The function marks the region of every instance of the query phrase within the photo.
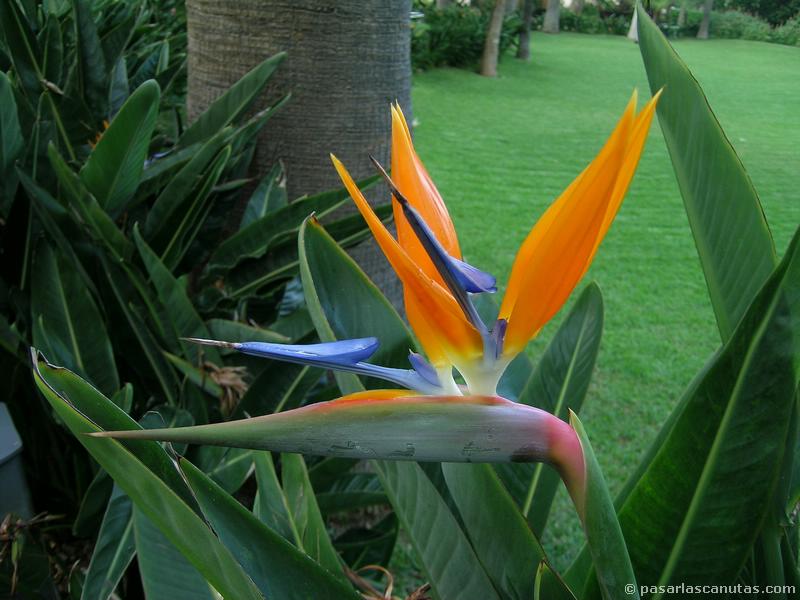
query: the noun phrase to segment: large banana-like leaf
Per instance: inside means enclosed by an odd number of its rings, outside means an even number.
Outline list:
[[[753,298],[769,276],[777,262],[773,241],[756,192],[748,175],[713,113],[699,84],[639,3],[637,8],[639,44],[652,92],[665,89],[657,109],[658,119],[666,141],[695,241],[722,339],[727,341]]]
[[[779,267],[759,292],[730,339],[693,382],[618,502],[619,517],[639,581],[666,584],[672,582],[730,584],[736,579],[771,507],[773,494],[782,471],[784,453],[794,451],[787,443],[798,382],[800,347],[800,235],[798,231]],[[584,571],[579,565],[571,575]]]
[[[500,600],[500,596],[455,518],[431,481],[417,464],[388,461],[376,462],[379,475],[392,504],[412,542],[421,564],[437,596],[443,600]],[[486,506],[484,510],[493,510],[493,506]]]
[[[210,273],[224,272],[247,258],[258,258],[264,255],[280,236],[295,235],[299,227],[308,215],[314,213],[321,217],[340,207],[347,197],[346,190],[336,190],[301,199],[267,214],[254,221],[221,243],[214,252],[209,261],[208,269]]]
[[[135,544],[133,530],[133,506],[131,500],[119,487],[115,486],[107,506],[83,586],[80,600],[107,600],[114,591],[135,554]]]
[[[164,311],[168,316],[168,323],[173,328],[172,332],[176,341],[184,337],[197,337],[206,338],[210,335],[206,325],[197,313],[189,298],[185,287],[172,274],[142,238],[137,225],[134,229],[134,237],[139,253],[146,268]],[[194,364],[200,364],[200,353],[197,345],[181,341],[181,346],[186,357]],[[218,366],[223,366],[219,351],[214,347],[203,348],[203,353],[206,358]]]
[[[115,259],[119,261],[130,258],[134,247],[117,226],[109,214],[105,212],[80,179],[67,164],[52,142],[48,146],[48,155],[52,166],[66,196],[69,205],[79,220],[86,228],[89,234],[105,245]]]
[[[569,419],[569,411],[579,413],[587,392],[599,349],[603,325],[603,309],[602,296],[598,286],[592,283],[585,288],[543,353],[539,358],[530,378],[520,394],[519,401],[524,403],[542,408],[565,420]],[[495,465],[495,468],[509,491],[518,503],[536,535],[542,535],[560,479],[555,471],[541,464],[525,463]]]
[[[358,267],[325,231],[319,223],[312,219],[305,222],[298,238],[300,262],[300,271],[308,307],[320,338],[325,341],[374,336],[380,341],[380,347],[371,359],[374,363],[393,367],[408,368],[408,352],[416,347],[410,331],[388,301]],[[357,379],[343,373],[335,373],[342,394],[363,390]],[[366,381],[366,386],[385,385],[378,382]],[[348,290],[347,296],[342,294],[342,290]]]
[[[262,179],[248,201],[240,226],[240,230],[268,214],[286,206],[288,202],[285,174],[281,163],[279,162]]]
[[[94,114],[105,114],[108,71],[105,62],[105,58],[96,25],[93,17],[91,3],[87,0],[72,0],[75,22],[76,41],[77,45],[76,68],[73,76],[77,79],[77,92],[83,97]]]
[[[484,564],[496,588],[501,591],[505,598],[527,600],[533,596],[536,573],[539,562],[545,559],[545,553],[539,542],[532,533],[514,501],[503,486],[499,478],[489,465],[479,465],[444,463],[442,468],[449,491],[457,506],[467,534],[480,561]],[[486,510],[487,506],[506,506],[502,511]]]
[[[18,179],[14,167],[14,163],[21,153],[24,147],[24,143],[20,127],[16,103],[10,82],[4,73],[0,73],[0,177],[2,181],[0,185],[0,216],[7,216],[8,211],[17,187]]]
[[[102,317],[95,303],[80,277],[65,260],[59,260],[57,255],[45,244],[40,244],[36,253],[33,272],[31,310],[34,321],[34,343],[47,350],[53,359],[84,376],[105,393],[110,394],[119,389],[119,381],[110,340]]]
[[[178,145],[183,148],[210,137],[226,126],[240,118],[248,109],[261,93],[274,72],[287,56],[285,52],[281,52],[267,59],[255,67],[218,98],[188,127],[179,140]]]
[[[148,212],[142,232],[149,245],[161,255],[186,214],[186,208],[194,199],[193,192],[204,175],[208,173],[211,164],[229,140],[233,132],[229,127],[216,133],[206,141],[194,152],[189,160],[173,175],[162,189]]]
[[[188,461],[182,459],[181,466],[204,512],[220,539],[227,547],[257,584],[267,598],[294,600],[356,600],[359,596],[344,582],[312,560],[259,520]]]
[[[298,548],[303,549],[302,540],[294,523],[290,507],[279,481],[275,468],[271,453],[267,452],[256,452],[254,456],[255,471],[258,488],[254,502],[253,512],[257,518],[271,529]]]
[[[332,544],[314,494],[303,457],[297,454],[283,454],[281,458],[283,490],[290,510],[293,522],[302,542],[302,547],[309,556],[329,571],[344,579],[341,562]]]
[[[146,453],[152,455],[161,450],[157,443],[137,441],[128,446],[115,440],[95,438],[85,434],[100,431],[95,424],[75,408],[76,405],[92,409],[92,419],[99,422],[105,421],[106,427],[119,418],[119,410],[89,385],[40,361],[34,353],[34,379],[39,389],[63,422],[96,460],[115,480],[141,510],[223,596],[245,600],[262,600],[263,596],[239,564],[197,513],[163,478],[165,474],[156,475],[139,457]],[[58,392],[44,379],[43,372],[58,380],[66,380],[70,385],[69,393]],[[174,465],[164,466],[175,473]],[[138,449],[138,455],[133,452],[134,448]]]
[[[216,596],[211,587],[202,576],[140,509],[134,507],[134,528],[137,563],[143,587],[147,600],[215,600]]]
[[[160,92],[157,82],[151,80],[139,87],[124,104],[93,150],[80,173],[82,181],[104,209],[114,217],[118,217],[138,187],[149,147],[151,135],[158,115]]]

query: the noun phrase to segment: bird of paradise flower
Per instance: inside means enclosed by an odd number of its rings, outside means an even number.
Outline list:
[[[342,163],[332,155],[333,164],[388,261],[402,281],[407,318],[427,358],[411,351],[408,369],[389,368],[367,362],[380,345],[375,337],[306,345],[289,345],[255,342],[236,343],[198,339],[194,342],[231,348],[252,355],[339,370],[387,380],[405,388],[366,391],[284,412],[226,423],[170,429],[102,432],[93,435],[221,445],[328,456],[450,462],[491,462],[524,461],[548,462],[559,471],[584,523],[587,517],[587,447],[580,425],[573,414],[571,425],[545,411],[498,397],[496,387],[508,364],[561,308],[586,271],[620,207],[643,150],[659,95],[655,95],[638,114],[635,91],[619,121],[597,156],[546,211],[527,236],[516,257],[496,322],[486,325],[473,304],[472,295],[496,291],[495,278],[463,261],[457,236],[445,204],[413,147],[410,131],[399,106],[392,106],[392,144],[391,177],[375,162],[392,193],[397,238],[392,235],[372,209]],[[481,454],[464,452],[464,447],[482,447]],[[453,372],[459,373],[465,383],[458,384]]]

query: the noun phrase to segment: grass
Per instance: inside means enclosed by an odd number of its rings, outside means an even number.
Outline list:
[[[623,110],[632,89],[638,88],[642,98],[650,94],[637,46],[623,37],[537,34],[532,39],[533,62],[525,64],[507,56],[496,79],[486,79],[464,70],[442,69],[415,75],[413,89],[416,146],[451,210],[467,260],[506,281],[519,244],[543,210],[592,159]],[[606,313],[604,336],[596,372],[582,416],[613,493],[619,490],[690,380],[720,342],[690,231],[660,129],[655,122],[638,172],[621,210],[586,279],[595,279],[603,289]],[[758,189],[780,255],[800,221],[800,112],[796,103],[800,93],[800,49],[739,40],[677,41],[674,46],[701,82],[712,106]],[[583,538],[563,497],[543,541],[558,565],[564,566]],[[557,317],[531,346],[531,356],[537,357],[561,320]]]

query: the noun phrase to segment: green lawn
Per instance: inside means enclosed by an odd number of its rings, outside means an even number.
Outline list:
[[[506,281],[519,244],[543,210],[595,155],[621,113],[633,88],[649,98],[649,90],[637,46],[623,37],[564,34],[556,36],[537,34],[532,39],[533,62],[524,64],[508,56],[501,65],[498,79],[485,79],[467,71],[443,69],[415,75],[413,93],[416,146],[450,208],[467,260]],[[616,493],[691,378],[719,342],[703,278],[665,145],[656,122],[627,198],[587,277],[599,282],[605,297],[606,319],[600,358],[582,417],[612,489]],[[780,255],[800,220],[800,49],[754,42],[685,40],[674,44],[704,87],[711,104],[758,188]],[[582,537],[562,498],[561,506],[544,543],[562,566]],[[555,330],[557,317],[530,348],[534,359]]]

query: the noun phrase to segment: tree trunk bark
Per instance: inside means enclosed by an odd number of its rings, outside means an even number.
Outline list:
[[[547,5],[546,13],[545,13],[542,31],[546,33],[559,33],[560,9],[560,0],[548,0]]]
[[[713,0],[705,0],[703,7],[703,16],[697,35],[697,39],[708,39],[709,37],[710,22],[711,12],[713,8]]]
[[[638,18],[636,9],[634,9],[631,23],[627,37],[632,40],[638,43]]]
[[[332,151],[343,161],[356,179],[374,174],[369,154],[388,166],[390,145],[390,103],[398,99],[411,123],[409,19],[411,0],[387,3],[380,0],[187,0],[188,42],[188,111],[190,121],[257,63],[284,49],[289,56],[273,77],[260,108],[291,91],[292,98],[267,125],[258,140],[253,166],[253,176],[263,175],[280,158],[286,167],[288,195],[291,199],[342,186],[327,154]],[[367,272],[394,299],[400,298],[399,290],[385,260],[372,244],[371,249],[353,252]],[[369,199],[388,201],[388,191],[376,186]]]
[[[441,10],[446,8],[451,5],[452,1],[453,0],[436,0],[436,8]]]
[[[684,27],[686,23],[687,12],[686,1],[681,3],[678,16],[677,23],[677,27]]]
[[[481,64],[481,75],[494,78],[497,74],[497,67],[499,55],[499,43],[502,30],[502,26],[505,15],[505,0],[495,0],[495,4],[492,13],[489,26],[487,30]]]
[[[516,57],[523,60],[530,60],[530,42],[534,4],[534,0],[524,0],[522,19],[522,28],[519,35],[519,43]]]
[[[585,4],[584,0],[573,0],[572,4],[571,5],[572,9],[575,14],[580,15],[582,12]]]

